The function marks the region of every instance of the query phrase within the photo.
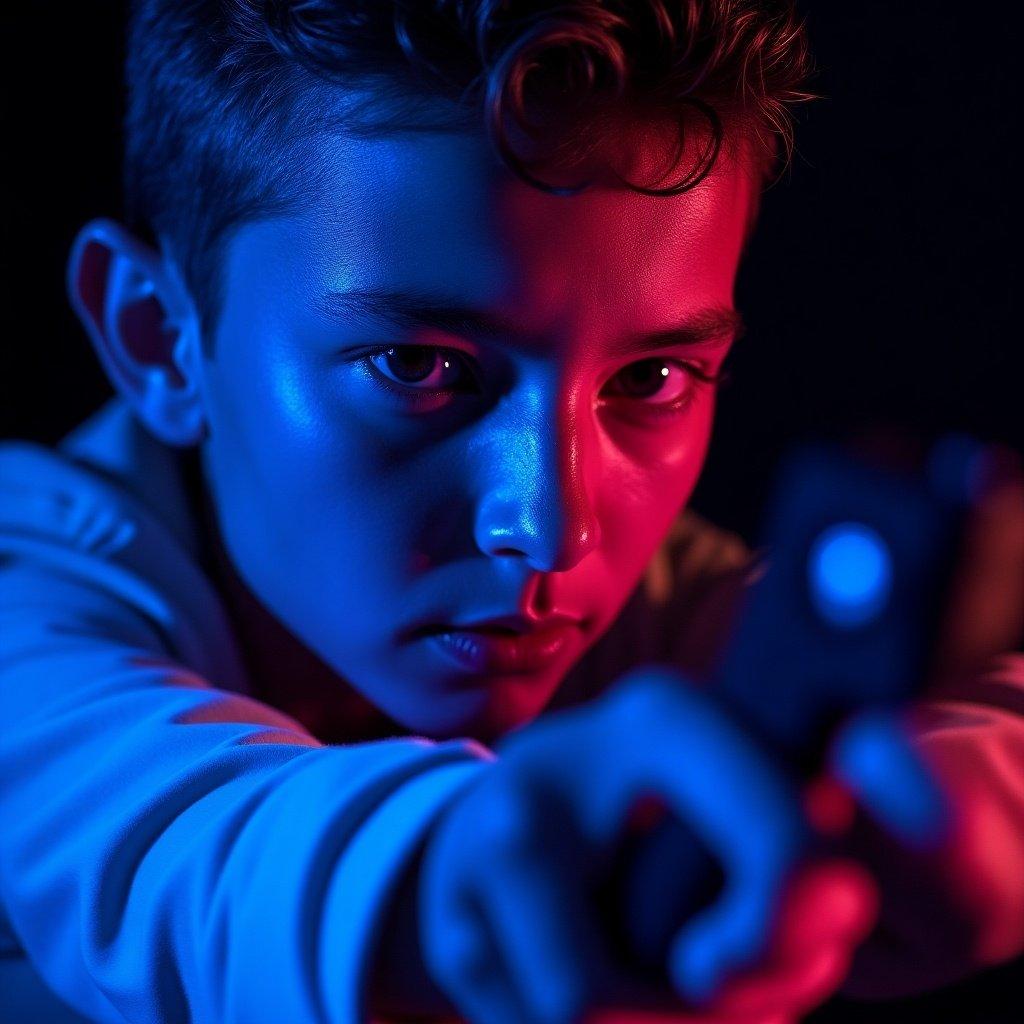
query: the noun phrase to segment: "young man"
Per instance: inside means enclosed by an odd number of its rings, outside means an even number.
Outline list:
[[[119,395],[53,452],[21,444],[3,450],[0,857],[8,949],[81,1015],[100,1021],[352,1021],[370,1016],[453,1015],[476,1022],[577,1020],[586,1007],[659,1008],[703,1020],[792,1021],[836,990],[873,918],[873,883],[850,861],[815,864],[792,878],[805,831],[799,794],[705,696],[668,668],[620,675],[652,660],[699,678],[725,633],[732,601],[757,569],[739,542],[684,511],[708,449],[716,379],[739,325],[732,282],[785,105],[804,96],[805,42],[789,4],[189,3],[152,0],[136,5],[129,45],[128,226],[97,220],[81,231],[69,265],[70,296]],[[644,790],[659,794],[728,866],[732,895],[691,920],[672,920],[664,983],[631,972],[592,901],[630,807]],[[986,942],[910,985],[935,984],[1021,948],[1011,911],[983,898],[971,923]],[[885,747],[909,793],[891,827],[927,811],[933,791],[898,738]],[[1021,807],[982,804],[1007,834],[1003,861],[980,876],[1004,884]],[[1020,749],[1021,721],[991,710],[980,727]],[[907,957],[884,960],[864,983],[896,992]],[[882,818],[888,806],[850,757],[847,778]],[[668,901],[679,873],[672,867],[638,876]],[[976,757],[978,789],[992,791],[995,765]],[[628,938],[650,939],[638,916]]]

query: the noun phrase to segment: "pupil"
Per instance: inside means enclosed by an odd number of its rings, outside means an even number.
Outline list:
[[[387,351],[386,355],[390,369],[402,382],[413,383],[421,381],[429,376],[434,367],[436,355],[430,348],[418,346],[404,346]]]
[[[643,360],[626,369],[624,383],[624,390],[632,396],[648,397],[657,393],[665,380],[661,371],[663,364],[658,360]]]

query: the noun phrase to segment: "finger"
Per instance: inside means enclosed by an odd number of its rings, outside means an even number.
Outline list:
[[[778,962],[789,961],[830,942],[855,946],[869,934],[877,918],[880,900],[878,887],[871,875],[862,865],[852,859],[834,858],[809,864],[796,875],[783,900],[779,919],[773,932],[769,956]]]
[[[628,852],[628,870],[625,875],[620,898],[620,917],[629,949],[636,962],[653,971],[660,971],[671,940],[681,922],[689,918],[712,898],[721,881],[721,872],[717,862],[700,842],[687,823],[672,815],[666,815],[665,820],[654,830],[632,845]]]
[[[852,860],[837,860],[808,865],[796,878],[787,891],[764,965],[728,980],[713,1007],[723,1013],[752,1014],[774,1011],[800,1014],[820,1004],[840,986],[848,970],[852,952],[870,931],[877,917],[879,900],[877,887],[868,872]]]
[[[723,865],[726,883],[719,901],[690,920],[673,940],[669,968],[674,981],[684,998],[704,1002],[725,972],[750,963],[763,948],[782,885],[803,846],[807,835],[793,787],[738,727],[734,726],[706,696],[670,670],[646,666],[638,683],[622,694],[616,711],[622,715],[639,714],[648,726],[648,743],[621,752],[632,764],[617,763],[619,778],[660,794],[679,818],[687,822]]]
[[[935,848],[947,838],[951,824],[948,802],[938,782],[912,744],[908,729],[893,715],[885,712],[869,711],[855,716],[844,725],[833,742],[829,755],[829,768],[849,788],[875,820],[905,844],[920,849]]]
[[[675,935],[669,953],[669,973],[677,990],[686,1000],[705,1008],[716,993],[724,977],[754,960],[763,947],[768,923],[774,910],[774,891],[782,881],[781,873],[768,870],[760,878],[750,875],[730,881],[716,903],[710,908],[696,915]]]
[[[506,974],[494,940],[493,928],[478,905],[467,900],[461,903],[458,911],[448,914],[431,947],[435,952],[436,961],[431,972],[463,1019],[474,1024],[522,1024],[527,1018],[521,999]]]
[[[598,933],[598,923],[590,921],[586,901],[577,878],[563,868],[563,861],[556,851],[533,849],[528,841],[511,846],[487,866],[480,894],[482,905],[494,927],[495,944],[509,978],[529,1012],[529,1020],[552,1024],[575,1020],[585,1004],[590,974],[600,970],[601,961],[595,937]]]
[[[851,957],[849,951],[833,945],[807,955],[798,963],[791,963],[784,968],[766,969],[745,972],[726,981],[710,1007],[716,1014],[736,1019],[749,1019],[753,1016],[778,1015],[793,1016],[807,1012],[825,1001],[841,984],[848,970]]]
[[[443,832],[428,849],[421,869],[418,912],[421,948],[428,974],[465,1020],[477,1024],[522,1024],[526,1011],[505,974],[502,960],[495,945],[491,927],[480,905],[473,859],[468,858],[451,830]]]

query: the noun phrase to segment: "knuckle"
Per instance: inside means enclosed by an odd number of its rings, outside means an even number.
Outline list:
[[[757,831],[756,840],[750,845],[746,859],[748,874],[753,878],[761,880],[761,885],[769,892],[777,881],[787,875],[797,861],[804,847],[804,830],[795,810],[791,813],[776,813],[766,816]]]
[[[464,1002],[467,992],[472,991],[475,983],[481,972],[482,946],[467,942],[457,943],[448,938],[431,949],[428,960],[426,950],[424,954],[424,960],[431,978],[451,1001],[458,1007]]]
[[[560,983],[550,991],[547,997],[546,1004],[541,1011],[544,1024],[571,1024],[578,1019],[586,1003],[586,997],[581,985],[573,979],[560,979]]]
[[[496,858],[513,851],[519,851],[534,840],[536,833],[536,823],[534,809],[526,789],[511,779],[493,787],[486,800],[479,803],[473,825],[478,843],[482,846],[487,857]],[[487,864],[485,859],[480,866],[486,868]]]
[[[666,715],[678,713],[679,690],[687,685],[685,678],[668,667],[648,664],[632,670],[620,679],[612,693],[615,713],[626,721],[640,724],[663,720]]]
[[[460,884],[448,886],[443,892],[435,888],[421,910],[419,924],[419,936],[424,966],[428,975],[457,1006],[466,992],[470,989],[486,967],[487,947],[470,911],[472,901],[462,879]]]
[[[474,978],[478,976],[483,958],[483,948],[481,942],[471,942],[467,937],[466,941],[456,944],[449,944],[443,955],[443,970],[451,987],[457,990],[463,986],[471,983]]]

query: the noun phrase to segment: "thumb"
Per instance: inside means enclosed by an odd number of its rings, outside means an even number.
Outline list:
[[[979,670],[991,657],[1019,648],[1024,640],[1024,469],[1019,456],[1010,448],[992,445],[987,449],[977,498],[969,512],[960,560],[954,576],[936,651],[936,677],[948,681]]]
[[[840,986],[846,975],[854,949],[865,939],[877,919],[879,903],[878,888],[868,871],[852,859],[834,858],[804,865],[788,883],[772,931],[770,944],[765,957],[753,968],[738,973],[728,980],[713,1005],[715,1013],[734,1021],[785,1019],[793,1021],[826,999]]]
[[[879,897],[877,887],[869,871],[854,860],[837,857],[805,865],[790,883],[773,939],[772,954],[781,958],[795,957],[833,941],[841,941],[852,946],[866,938],[877,918]]]

